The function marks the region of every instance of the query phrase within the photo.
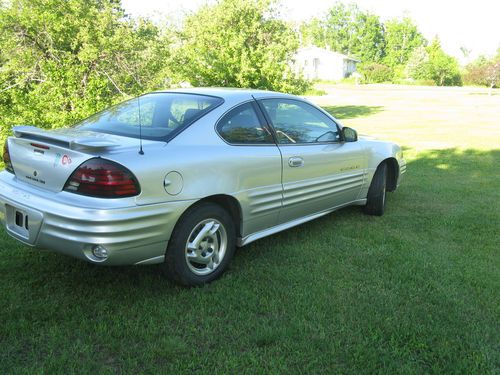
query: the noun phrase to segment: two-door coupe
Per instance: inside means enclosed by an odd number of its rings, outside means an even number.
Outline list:
[[[396,189],[406,168],[401,149],[397,144],[357,136],[353,129],[344,127],[328,113],[299,97],[273,92],[253,90],[205,88],[176,90],[150,93],[117,105],[96,114],[69,128],[46,130],[31,126],[16,126],[5,144],[3,158],[6,169],[0,173],[0,217],[10,235],[28,245],[53,250],[97,264],[110,265],[140,265],[162,263],[166,274],[175,281],[188,285],[198,285],[211,281],[221,275],[233,255],[235,248],[318,217],[348,205],[363,205],[367,214],[382,215],[385,206],[386,192]]]

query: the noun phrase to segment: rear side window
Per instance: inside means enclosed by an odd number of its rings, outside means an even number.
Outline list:
[[[268,129],[263,123],[257,114],[253,104],[250,102],[241,105],[231,110],[220,119],[217,125],[217,130],[221,137],[227,142],[233,144],[269,144],[273,143],[273,139]]]
[[[203,116],[223,102],[221,98],[203,95],[176,93],[152,93],[120,103],[86,119],[75,125],[81,129],[138,138],[141,130],[143,138],[154,140],[170,140],[181,130]]]

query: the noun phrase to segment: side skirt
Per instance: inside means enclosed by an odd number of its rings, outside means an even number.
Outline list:
[[[347,206],[354,205],[362,205],[366,204],[367,198],[357,200],[344,204],[310,215],[293,220],[249,235],[244,237],[239,237],[237,240],[237,246],[240,247],[244,246],[252,242],[257,240],[282,231],[304,223],[318,218],[337,210]]]
[[[135,263],[134,265],[149,265],[163,263],[164,261],[165,256],[164,255],[160,255],[162,256],[159,256],[151,258]]]

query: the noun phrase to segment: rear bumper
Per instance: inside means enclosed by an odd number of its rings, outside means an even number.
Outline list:
[[[14,176],[4,171],[0,176],[0,220],[6,229],[8,234],[27,245],[55,251],[91,262],[107,265],[126,265],[159,263],[163,261],[167,243],[176,222],[185,209],[191,205],[191,201],[172,202],[140,206],[118,207],[114,208],[110,207],[104,208],[78,206],[78,196],[71,197],[75,203],[71,204],[62,200],[51,199],[50,195],[61,194],[43,192],[16,182]],[[108,253],[107,259],[103,260],[95,257],[92,252],[92,248],[97,245],[105,247]]]

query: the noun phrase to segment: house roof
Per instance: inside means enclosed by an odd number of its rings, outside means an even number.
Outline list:
[[[353,58],[341,53],[329,50],[329,49],[317,47],[317,46],[312,45],[310,46],[302,47],[298,49],[297,53],[304,54],[321,56],[322,55],[328,55],[333,56],[347,60],[358,62],[362,62],[360,60]]]

